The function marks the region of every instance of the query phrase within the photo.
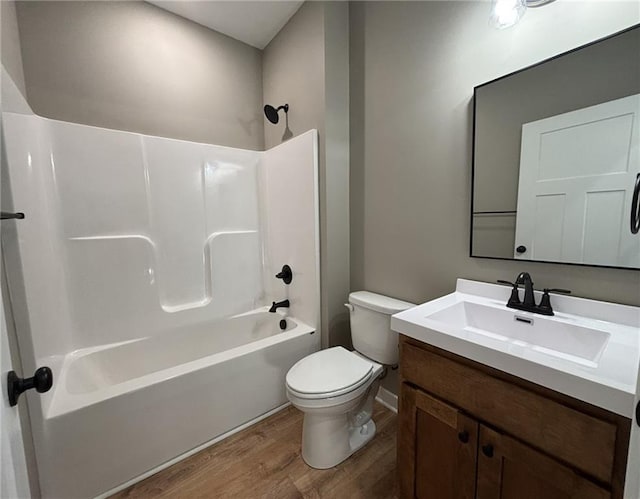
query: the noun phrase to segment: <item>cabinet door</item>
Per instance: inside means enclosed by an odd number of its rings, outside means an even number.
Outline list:
[[[401,388],[398,451],[398,463],[400,482],[400,495],[404,498],[415,497],[425,499],[473,499],[475,495],[475,484],[478,432],[478,423],[455,408],[419,390],[403,384]]]
[[[477,499],[607,499],[611,497],[610,492],[596,485],[570,468],[530,447],[480,424],[480,430],[478,458]]]

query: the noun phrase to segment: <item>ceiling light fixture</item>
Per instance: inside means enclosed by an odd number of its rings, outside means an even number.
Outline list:
[[[516,24],[526,12],[527,7],[538,7],[549,3],[555,0],[492,0],[492,4],[490,18],[490,24],[498,29],[502,29],[510,27]]]

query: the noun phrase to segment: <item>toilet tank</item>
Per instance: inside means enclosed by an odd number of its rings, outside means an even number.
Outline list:
[[[350,321],[352,342],[356,351],[381,364],[394,365],[398,363],[398,334],[390,329],[390,320],[392,315],[399,312],[415,306],[414,304],[366,291],[359,291],[349,294]]]

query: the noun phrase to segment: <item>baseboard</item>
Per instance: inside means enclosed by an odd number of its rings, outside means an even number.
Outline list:
[[[376,400],[384,406],[396,413],[398,412],[398,397],[392,392],[382,387],[380,387],[377,395]]]
[[[288,402],[255,418],[244,424],[239,426],[200,445],[150,470],[96,497],[95,499],[104,499],[113,495],[173,465],[182,460],[195,454],[200,451],[237,433],[282,410],[292,404]]]

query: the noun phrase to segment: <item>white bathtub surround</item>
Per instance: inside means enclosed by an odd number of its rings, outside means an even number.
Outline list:
[[[268,215],[261,219],[266,232],[264,244],[266,260],[264,268],[266,293],[276,302],[287,298],[292,302],[291,314],[309,324],[319,324],[319,298],[320,294],[318,228],[319,213],[317,160],[311,165],[302,164],[299,158],[317,157],[317,133],[313,130],[266,151],[260,170],[259,182],[261,187],[262,208],[261,212]],[[284,285],[282,280],[273,278],[282,268],[285,263],[292,267],[293,279],[290,285]]]
[[[24,367],[27,373],[44,364],[54,369],[54,389],[43,395],[28,394],[43,496],[82,497],[99,495],[285,403],[284,375],[297,360],[319,349],[318,319],[319,307],[317,192],[317,134],[313,130],[267,152],[258,152],[182,141],[54,121],[34,116],[5,113],[3,119],[11,189],[16,210],[25,212],[26,218],[16,224],[17,239],[8,243],[7,253],[10,291],[29,307],[16,319]],[[286,298],[292,300],[284,332],[279,328],[280,314],[266,313],[269,303]],[[293,268],[294,280],[288,287],[273,276],[285,262]]]

